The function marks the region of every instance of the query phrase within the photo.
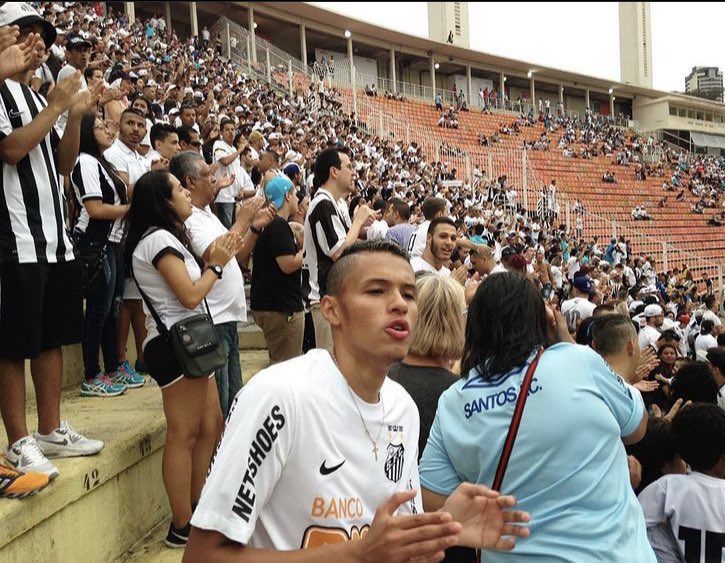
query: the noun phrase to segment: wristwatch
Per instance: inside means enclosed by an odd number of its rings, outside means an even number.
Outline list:
[[[253,225],[251,225],[250,228],[251,232],[257,235],[261,235],[263,231],[263,229],[259,229],[257,228]]]
[[[214,264],[208,264],[207,267],[210,270],[219,278],[217,279],[222,279],[223,269],[220,265]]]

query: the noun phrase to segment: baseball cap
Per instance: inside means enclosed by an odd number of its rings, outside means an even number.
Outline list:
[[[663,315],[662,307],[656,304],[652,304],[645,307],[644,314],[646,318],[655,317],[653,316]]]
[[[269,201],[279,209],[284,203],[285,194],[294,189],[294,185],[289,178],[278,176],[269,181],[265,188],[265,193]]]
[[[46,48],[50,48],[56,40],[57,34],[55,27],[49,22],[44,19],[40,15],[29,3],[23,2],[6,2],[0,9],[0,26],[7,26],[18,25],[21,29],[36,23],[42,27],[42,32],[43,38]]]
[[[291,177],[300,172],[301,171],[299,165],[295,163],[289,163],[283,168],[283,172],[288,176]]]
[[[582,292],[587,293],[592,293],[596,290],[594,284],[590,278],[586,276],[580,276],[574,278],[573,283],[573,287]]]
[[[74,35],[67,38],[66,43],[66,49],[69,50],[86,47],[87,48],[92,48],[92,42],[80,35]]]

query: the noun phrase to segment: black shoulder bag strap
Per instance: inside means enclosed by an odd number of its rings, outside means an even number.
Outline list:
[[[532,380],[540,358],[543,352],[543,348],[539,348],[535,357],[529,366],[523,380],[513,416],[499,461],[496,471],[492,489],[500,492],[502,483],[514,445]]]

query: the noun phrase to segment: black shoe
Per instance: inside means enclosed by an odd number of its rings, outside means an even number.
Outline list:
[[[169,527],[169,531],[165,540],[166,545],[171,548],[184,548],[187,543],[190,530],[190,522],[182,528],[175,528],[172,521]]]

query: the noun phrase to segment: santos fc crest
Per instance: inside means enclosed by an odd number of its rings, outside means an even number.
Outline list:
[[[401,443],[400,445],[388,444],[387,449],[387,458],[384,467],[385,474],[388,479],[393,482],[397,482],[401,479],[404,462],[404,447]]]

